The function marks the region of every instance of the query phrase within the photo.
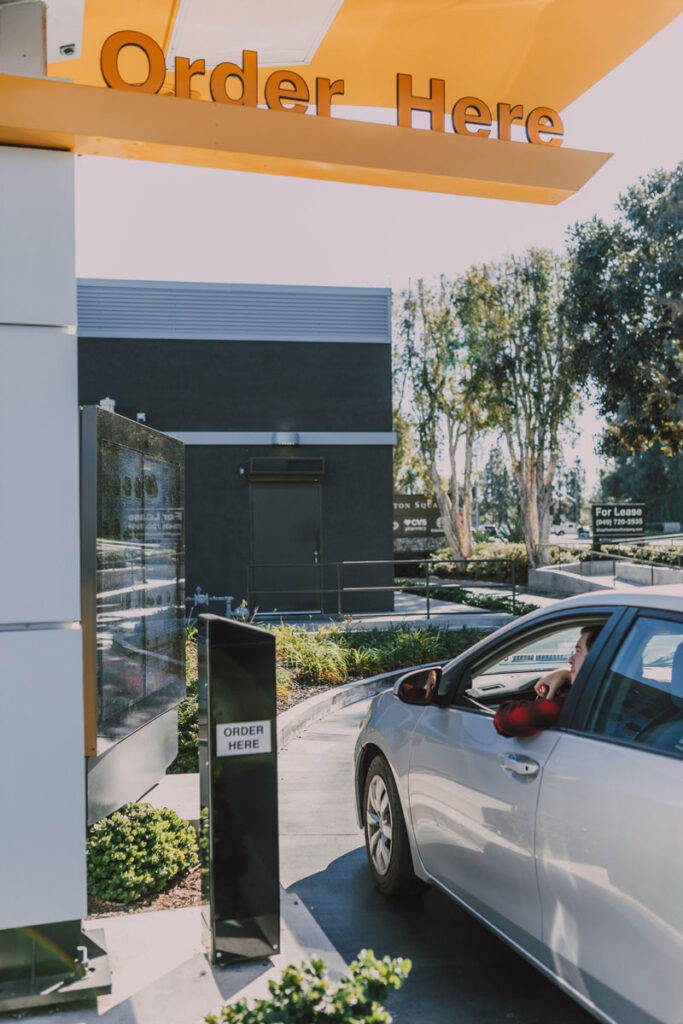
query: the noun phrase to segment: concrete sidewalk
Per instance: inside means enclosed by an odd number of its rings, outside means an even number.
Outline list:
[[[48,1009],[21,1015],[23,1024],[126,1024],[199,1024],[207,1013],[218,1011],[224,1002],[245,997],[249,999],[268,996],[268,981],[280,978],[283,968],[319,956],[327,963],[332,978],[339,978],[345,971],[346,965],[313,917],[295,893],[288,893],[281,889],[281,952],[266,959],[228,968],[211,967],[202,942],[201,907],[193,907],[170,911],[127,914],[84,920],[84,931],[104,928],[112,978],[112,993],[99,997],[96,1004],[78,1008]]]

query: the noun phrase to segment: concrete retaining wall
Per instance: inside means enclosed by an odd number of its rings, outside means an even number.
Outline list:
[[[613,561],[594,560],[564,564],[556,567],[562,571],[569,572],[581,576],[612,576],[613,570]]]
[[[595,561],[568,563],[560,567],[552,566],[529,570],[529,589],[547,595],[563,597],[594,591],[612,590],[613,564],[611,560]],[[683,583],[683,569],[660,567],[644,564],[635,564],[616,561],[616,586],[620,581],[648,586]]]
[[[601,563],[609,566],[609,577],[604,577],[600,579],[594,577],[577,575],[577,569],[575,565],[564,566],[560,569],[553,567],[546,567],[538,569],[529,569],[528,584],[528,590],[552,596],[563,597],[594,591],[612,590],[611,563]]]
[[[660,567],[643,564],[617,563],[617,578],[629,582],[650,585],[674,584],[683,583],[683,569]]]

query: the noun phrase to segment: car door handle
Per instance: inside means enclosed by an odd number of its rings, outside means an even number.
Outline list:
[[[531,758],[523,755],[515,754],[503,754],[500,758],[500,764],[503,769],[519,775],[530,777],[534,776],[538,773],[540,766],[538,762]]]

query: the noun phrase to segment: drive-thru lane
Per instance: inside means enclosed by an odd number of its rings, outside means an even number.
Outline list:
[[[402,991],[392,996],[387,1004],[397,1024],[498,1024],[505,1021],[523,1024],[587,1024],[594,1019],[479,923],[434,889],[417,898],[388,900],[374,889],[367,869],[362,833],[356,826],[353,802],[353,746],[368,701],[362,701],[332,713],[293,741],[279,754],[281,884],[298,894],[348,963],[365,946],[379,954],[409,956],[414,967]]]

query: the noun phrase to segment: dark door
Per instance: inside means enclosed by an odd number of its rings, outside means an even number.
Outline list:
[[[321,490],[318,484],[263,483],[251,485],[252,565],[250,587],[252,606],[262,611],[316,611],[321,609],[320,578]]]

